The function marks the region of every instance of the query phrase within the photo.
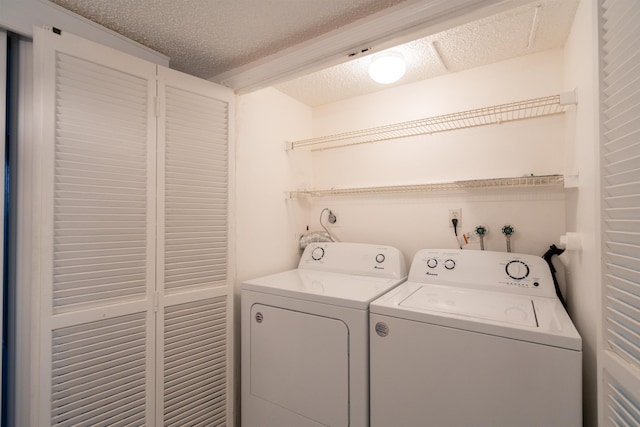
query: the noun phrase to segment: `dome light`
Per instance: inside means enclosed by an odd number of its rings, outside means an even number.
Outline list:
[[[372,62],[369,67],[369,74],[372,79],[378,83],[385,84],[389,84],[397,81],[405,74],[406,68],[406,64],[402,55],[394,52],[389,52],[374,57]]]

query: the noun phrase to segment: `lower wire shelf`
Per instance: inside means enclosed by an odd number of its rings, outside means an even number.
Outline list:
[[[428,192],[440,192],[479,189],[506,188],[556,187],[563,187],[565,183],[564,175],[542,175],[540,176],[530,176],[503,178],[498,178],[467,180],[439,183],[370,187],[316,190],[297,190],[287,192],[287,198],[317,197],[336,196],[379,194],[407,193]]]

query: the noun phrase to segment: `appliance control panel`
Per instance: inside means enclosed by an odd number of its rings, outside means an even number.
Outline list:
[[[357,275],[370,276],[385,278],[401,279],[407,276],[407,269],[404,255],[395,247],[369,244],[338,242],[322,242],[309,244],[302,255],[298,267],[300,269],[308,269]]]
[[[491,290],[543,297],[555,297],[555,288],[549,267],[542,257],[532,255],[490,251],[441,249],[424,249],[417,252],[411,265],[408,280],[412,282],[447,285],[468,288]]]

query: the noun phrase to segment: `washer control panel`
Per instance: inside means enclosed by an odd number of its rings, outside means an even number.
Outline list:
[[[369,244],[334,242],[321,242],[308,245],[301,257],[298,268],[328,271],[341,273],[399,279],[407,276],[407,270],[404,255],[395,247]]]
[[[533,255],[488,251],[466,250],[450,250],[424,249],[417,252],[411,265],[408,281],[421,283],[444,284],[453,286],[509,292],[528,295],[555,297],[555,289],[549,267],[542,257]]]

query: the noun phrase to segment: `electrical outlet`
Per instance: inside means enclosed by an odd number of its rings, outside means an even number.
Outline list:
[[[457,227],[459,228],[461,225],[461,208],[456,208],[458,209],[449,209],[449,220],[448,218],[449,225],[452,229],[453,225],[452,220],[457,218]]]
[[[325,224],[329,226],[331,231],[332,230],[333,230],[341,228],[344,226],[344,219],[341,213],[336,211],[332,209],[331,211],[331,215],[327,215],[327,221]],[[332,221],[334,222],[329,222]]]
[[[337,221],[337,216],[334,212],[330,210],[328,216],[328,222],[331,224],[335,225]]]

